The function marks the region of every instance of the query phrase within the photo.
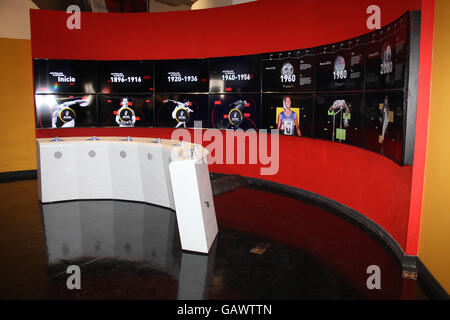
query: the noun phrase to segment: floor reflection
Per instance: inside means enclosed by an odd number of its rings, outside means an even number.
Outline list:
[[[178,233],[175,213],[170,210],[146,204],[120,201],[76,201],[39,205],[37,183],[33,180],[0,184],[0,250],[2,254],[0,265],[0,299],[274,299],[427,299],[418,281],[401,279],[401,267],[396,259],[385,247],[362,230],[340,217],[321,208],[284,195],[242,184],[241,181],[213,180],[214,197],[219,233],[209,255],[182,252]],[[366,285],[368,265],[379,265],[382,271],[382,290],[369,290]],[[74,264],[81,267],[81,290],[68,290],[66,283],[69,276],[66,272],[68,266]]]
[[[175,213],[168,209],[141,203],[110,201],[81,201],[65,202],[41,205],[43,217],[48,263],[49,277],[54,278],[67,277],[65,270],[69,264],[78,264],[84,270],[95,270],[95,267],[86,267],[94,264],[105,272],[107,268],[130,272],[133,268],[129,269],[131,264],[152,273],[158,272],[178,284],[177,299],[204,299],[208,276],[211,272],[215,255],[215,245],[209,255],[182,252],[178,232]]]

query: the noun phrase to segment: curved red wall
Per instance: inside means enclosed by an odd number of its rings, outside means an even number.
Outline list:
[[[337,2],[330,0],[315,1],[311,0],[260,0],[255,2],[234,6],[206,10],[166,13],[112,14],[82,13],[81,30],[69,30],[65,27],[68,15],[64,12],[31,10],[32,58],[117,60],[193,58],[251,54],[310,47],[340,41],[369,32],[366,26],[366,9],[369,5],[376,4],[381,7],[382,25],[388,24],[409,10],[420,10],[421,0],[350,0]],[[210,171],[241,175],[269,180],[307,190],[335,200],[360,212],[387,230],[404,249],[406,244],[409,213],[412,167],[402,167],[380,155],[355,147],[313,139],[280,136],[280,170],[275,176],[260,176],[258,165],[211,165]],[[75,128],[54,130],[36,130],[36,137],[108,135],[115,136],[148,136],[169,138],[173,130],[156,128]]]

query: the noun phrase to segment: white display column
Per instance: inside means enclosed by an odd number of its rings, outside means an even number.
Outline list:
[[[213,198],[208,168],[206,161],[207,151],[200,147],[200,156],[197,156],[197,152],[192,152],[192,159],[183,158],[170,163],[169,168],[171,180],[181,244],[183,250],[198,252],[203,253],[208,253],[217,235],[218,231]]]

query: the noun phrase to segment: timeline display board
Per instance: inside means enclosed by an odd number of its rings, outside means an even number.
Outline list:
[[[357,146],[362,146],[362,94],[343,94],[317,94],[315,97],[315,119],[316,137],[336,142],[348,143]]]
[[[234,95],[231,94],[227,95],[210,95],[209,99],[211,127],[218,129],[241,129],[245,130],[252,129],[256,130],[260,128],[260,123],[259,119],[260,115],[260,95],[251,94]]]
[[[137,95],[100,95],[98,99],[99,111],[99,124],[104,127],[141,127],[152,126],[154,125],[153,112],[153,96]]]
[[[366,89],[387,89],[396,88],[401,89],[405,87],[405,83],[408,58],[408,26],[406,17],[403,17],[392,24],[387,26],[382,29],[367,36],[367,43],[366,82]]]
[[[365,123],[364,134],[365,147],[370,150],[380,153],[400,163],[402,154],[403,129],[404,117],[403,111],[404,107],[404,93],[401,91],[396,92],[390,91],[384,92],[375,92],[367,93],[365,98],[364,123]]]
[[[276,129],[280,134],[316,138],[355,145],[380,153],[401,164],[411,164],[414,158],[415,120],[416,116],[418,67],[420,40],[420,12],[407,13],[382,29],[354,38],[318,47],[252,55],[201,59],[114,61],[46,60],[34,59],[34,76],[37,128],[55,128],[79,126],[163,127],[178,128],[199,126],[221,129]]]
[[[261,88],[260,71],[260,55],[253,55],[251,56],[230,57],[224,58],[213,58],[209,60],[209,91],[215,93],[238,92],[260,92]]]
[[[355,38],[355,39],[321,47],[318,49],[317,62],[317,90],[320,91],[358,90],[363,89],[364,79],[364,72],[365,54],[364,42],[362,38]]]
[[[287,94],[283,95],[279,94],[264,94],[262,98],[263,127],[269,129],[278,129],[280,134],[294,136],[313,137],[314,134],[313,129],[313,118],[314,96],[311,94]]]
[[[92,127],[97,126],[97,103],[95,95],[54,95],[46,94],[44,95],[35,95],[36,117],[36,128],[62,128],[85,127]]]
[[[208,95],[204,94],[169,94],[165,95],[155,95],[156,117],[156,126],[161,127],[181,128],[194,127],[208,127]]]
[[[155,91],[159,93],[172,93],[203,92],[207,93],[209,90],[208,65],[208,59],[191,59],[189,60],[161,60],[155,62]]]
[[[314,90],[315,74],[314,68],[315,62],[314,49],[304,49],[300,50],[266,54],[262,55],[262,78],[263,76],[262,89],[265,92],[275,92],[279,91],[288,92],[306,92]]]
[[[130,93],[153,93],[154,90],[153,85],[153,61],[103,61],[98,63],[98,84],[99,92],[103,94]]]
[[[96,62],[92,61],[70,60],[34,60],[34,82],[35,94],[43,93],[62,94],[66,93],[75,94],[87,94],[96,93]]]

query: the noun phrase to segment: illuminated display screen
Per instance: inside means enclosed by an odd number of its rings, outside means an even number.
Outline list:
[[[33,68],[34,70],[34,75],[35,93],[52,93],[56,94],[63,93],[96,93],[96,62],[90,61],[53,60],[35,60]]]
[[[99,92],[104,94],[119,93],[153,93],[153,61],[104,61],[98,63],[98,72]]]
[[[208,127],[208,95],[204,94],[169,94],[165,95],[155,95],[156,117],[156,126],[161,127],[181,128],[194,127]]]
[[[157,93],[188,92],[209,92],[208,69],[208,60],[204,59],[193,59],[191,60],[175,60],[171,61],[167,60],[156,61],[155,66],[155,72],[156,76],[155,83],[155,89]]]
[[[366,148],[373,151],[383,154],[396,161],[401,161],[403,134],[403,124],[404,118],[403,114],[404,102],[404,93],[401,91],[396,92],[390,91],[378,92],[367,93],[365,99],[364,122],[365,126],[364,131],[364,139]]]
[[[210,95],[210,127],[218,129],[244,129],[242,130],[252,129],[256,130],[260,128],[260,123],[259,119],[260,115],[260,95],[251,94],[233,95]]]
[[[318,49],[317,62],[317,91],[324,91],[358,90],[363,89],[364,79],[364,66],[365,62],[364,55],[364,43],[363,38],[355,38],[355,39],[321,47]]]
[[[289,94],[284,95],[276,94],[264,94],[262,99],[263,127],[269,129],[274,129],[278,130],[280,134],[294,136],[313,137],[313,105],[314,99],[313,95],[306,94],[302,95],[296,94],[293,95]]]
[[[209,64],[210,92],[224,93],[227,92],[259,92],[261,87],[260,80],[260,60],[259,56],[244,56],[240,57],[220,58],[209,59]]]
[[[366,82],[366,89],[375,89],[404,88],[406,73],[409,47],[407,46],[408,30],[406,22],[408,20],[404,17],[394,23],[382,29],[367,36],[367,43]]]
[[[101,126],[110,127],[145,127],[154,125],[153,118],[153,96],[137,95],[100,95],[98,100],[99,108],[99,122]]]
[[[351,144],[357,146],[362,146],[362,124],[361,120],[362,110],[362,94],[343,94],[319,94],[315,96],[315,129],[317,138],[325,139],[331,141]]]
[[[35,95],[36,115],[36,128],[62,128],[85,127],[92,127],[97,125],[97,104],[95,95],[53,95],[47,94],[45,95]]]
[[[34,60],[34,75],[37,128],[56,128],[84,126],[189,128],[196,127],[223,129],[273,129],[283,135],[317,138],[359,146],[382,154],[399,163],[412,164],[414,133],[410,128],[415,119],[415,105],[408,109],[408,88],[413,88],[415,75],[409,79],[418,65],[418,53],[411,50],[420,39],[419,15],[408,13],[381,29],[358,37],[318,47],[242,56],[171,60],[102,61]],[[415,92],[411,91],[410,98],[415,99]]]
[[[305,92],[314,90],[315,74],[314,68],[315,64],[314,49],[306,49],[300,50],[267,54],[262,55],[263,92],[289,91],[296,92],[300,91]]]

